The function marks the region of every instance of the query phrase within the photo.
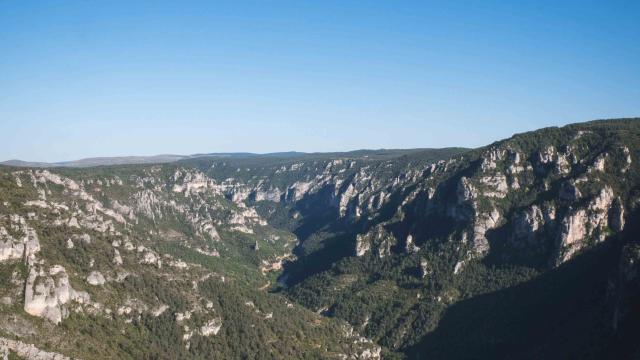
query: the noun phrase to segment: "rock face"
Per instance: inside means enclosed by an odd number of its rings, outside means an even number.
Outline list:
[[[506,176],[500,173],[498,173],[491,176],[484,176],[479,179],[481,184],[483,184],[486,189],[483,194],[483,195],[488,197],[503,198],[506,196],[509,189]]]
[[[40,250],[40,243],[36,231],[28,225],[24,218],[13,214],[10,218],[13,229],[24,234],[21,240],[17,240],[10,235],[5,228],[0,228],[0,236],[3,240],[3,260],[22,259],[28,268],[28,274],[24,288],[24,311],[34,316],[42,317],[57,324],[69,313],[66,305],[72,301],[82,303],[89,300],[88,293],[78,292],[71,288],[68,276],[63,266],[55,265],[47,268],[36,258]],[[47,172],[48,176],[56,180],[55,176]]]
[[[575,131],[573,138],[567,136],[565,142],[524,149],[518,139],[512,139],[487,147],[470,159],[452,159],[440,167],[436,164],[422,172],[421,177],[398,188],[407,191],[401,195],[391,189],[385,190],[403,199],[392,218],[384,223],[384,228],[394,228],[394,232],[382,231],[374,221],[365,225],[366,230],[355,235],[355,256],[361,256],[372,251],[383,256],[393,250],[398,242],[402,243],[406,254],[419,252],[423,241],[427,241],[434,228],[450,227],[449,234],[456,229],[464,232],[463,236],[457,235],[457,239],[468,239],[473,257],[482,257],[491,252],[491,234],[506,234],[513,252],[523,251],[524,246],[538,254],[547,253],[549,264],[558,265],[570,259],[583,248],[604,240],[611,232],[621,232],[625,224],[625,202],[607,183],[606,170],[612,168],[625,168],[630,164],[628,147],[612,145],[594,154],[591,149],[577,140],[586,137],[593,138],[595,133]],[[347,213],[349,200],[360,198],[351,185],[343,184],[344,193],[339,202],[340,215]],[[366,212],[368,207],[362,207],[365,218],[376,218]],[[526,203],[518,203],[520,198],[529,198]],[[496,238],[496,243],[500,246],[502,239]],[[521,253],[514,256],[525,256]]]
[[[473,200],[477,198],[478,192],[474,186],[471,183],[467,177],[462,176],[459,181],[457,190],[457,194],[458,204],[462,204]]]
[[[381,359],[381,350],[383,350],[379,347],[377,347],[373,349],[368,349],[359,354],[359,359]]]
[[[542,212],[540,208],[533,204],[530,208],[521,213],[515,217],[514,231],[514,235],[518,240],[523,238],[530,242],[535,234],[544,224],[544,217]]]
[[[490,213],[484,214],[480,214],[476,219],[473,228],[473,246],[476,253],[482,254],[486,253],[489,249],[489,244],[486,235],[487,231],[495,228],[499,224],[501,220],[501,216],[497,209],[494,208]]]
[[[356,238],[356,242],[355,255],[358,256],[362,256],[366,254],[371,248],[371,244],[368,240],[363,234],[359,234]]]
[[[516,214],[513,219],[513,227],[511,239],[515,246],[535,246],[536,244],[535,240],[539,235],[544,230],[546,226],[553,226],[555,218],[555,208],[550,205],[546,205],[546,209],[534,204],[523,211]]]
[[[5,261],[15,259],[22,259],[24,255],[24,243],[13,238],[7,231],[4,227],[0,227],[0,261]]]
[[[605,230],[609,223],[609,213],[614,197],[613,190],[609,187],[604,187],[595,198],[592,199],[587,208],[583,208],[572,211],[562,220],[558,235],[559,253],[556,259],[556,266],[571,258],[575,253],[586,245],[585,242],[588,238],[598,241],[604,240],[606,236]]]
[[[149,218],[154,219],[157,217],[162,217],[162,212],[160,208],[161,202],[154,192],[146,188],[145,190],[137,192],[133,195],[133,207],[134,211],[143,214]]]
[[[292,185],[287,189],[286,198],[294,201],[298,201],[302,199],[310,190],[313,187],[314,183],[310,181],[307,182],[299,181]]]
[[[174,192],[184,193],[186,196],[204,191],[214,185],[212,181],[208,178],[201,172],[187,172],[177,171],[174,175],[174,179],[176,183],[173,187]]]
[[[114,250],[113,260],[112,260],[115,265],[121,265],[123,264],[123,260],[120,254],[119,250],[115,249]]]
[[[539,152],[538,155],[538,164],[542,165],[546,165],[552,163],[555,155],[555,147],[551,146],[549,146]]]
[[[8,231],[4,227],[0,227],[0,261],[5,261],[9,260],[22,259],[26,261],[31,261],[34,259],[35,255],[40,249],[40,244],[36,231],[28,225],[23,217],[16,215],[10,215],[10,219],[13,229],[18,232],[24,234],[19,240],[10,235]]]
[[[390,254],[391,249],[397,242],[396,238],[391,233],[387,231],[383,225],[380,225],[365,234],[359,234],[356,238],[356,256],[362,256],[371,250],[375,251],[376,255],[380,258]]]
[[[282,201],[283,193],[280,189],[272,187],[268,189],[259,189],[255,191],[255,201],[265,201],[278,202]]]
[[[64,268],[60,266],[53,266],[47,272],[42,269],[37,270],[38,266],[34,266],[30,269],[25,288],[24,311],[32,315],[42,317],[56,324],[61,322],[68,314],[68,304],[73,301],[80,303],[89,302],[89,295],[84,292],[76,292],[70,285],[68,276]]]

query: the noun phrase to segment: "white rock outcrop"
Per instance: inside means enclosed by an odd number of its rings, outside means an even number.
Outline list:
[[[420,261],[420,274],[423,279],[429,275],[431,271],[430,266],[427,259],[422,258]]]
[[[548,147],[544,149],[538,153],[538,162],[545,165],[550,163],[553,162],[554,156],[556,152],[554,146],[548,146]]]
[[[480,183],[484,185],[487,188],[481,194],[487,197],[504,198],[508,192],[509,188],[506,176],[499,173],[491,176],[485,176],[480,178]]]
[[[513,232],[511,236],[512,241],[517,245],[522,245],[524,243],[531,245],[536,235],[546,224],[555,221],[555,208],[549,205],[541,207],[535,204],[534,204],[523,211],[516,214],[513,219]]]
[[[151,219],[155,220],[155,217],[162,218],[163,214],[160,206],[161,204],[160,200],[153,191],[149,189],[147,189],[137,192],[132,196],[133,210],[138,213],[140,213]]]
[[[86,281],[91,285],[95,286],[99,286],[104,285],[106,281],[103,275],[98,271],[92,271],[87,277]]]
[[[265,189],[257,189],[255,193],[255,201],[263,201],[280,202],[282,197],[283,193],[280,189],[272,187],[273,188]]]
[[[478,194],[477,190],[469,180],[469,179],[464,176],[460,178],[458,185],[457,192],[458,205],[472,200],[477,198]]]
[[[161,259],[155,252],[150,249],[147,248],[142,245],[137,246],[137,251],[140,255],[141,253],[141,258],[139,259],[139,263],[142,264],[155,265],[159,268],[161,268],[162,264],[162,260]]]
[[[287,198],[291,198],[295,201],[301,200],[310,190],[313,186],[315,182],[307,181],[299,181],[291,185],[287,190]]]
[[[41,269],[37,269],[37,265],[31,267],[28,276],[25,287],[25,292],[24,311],[34,316],[42,317],[56,324],[60,323],[68,314],[68,310],[66,305],[73,301],[80,303],[85,303],[89,301],[89,295],[85,292],[79,292],[74,290],[69,283],[69,278],[65,270],[62,266],[56,265],[52,267],[47,271]]]
[[[412,234],[408,235],[405,241],[405,251],[410,254],[415,253],[417,253],[420,249],[420,247],[416,246],[413,240],[413,236],[411,235]]]
[[[560,224],[560,230],[558,234],[558,241],[559,253],[555,261],[556,266],[568,260],[578,251],[586,245],[585,240],[590,239],[597,241],[605,240],[606,234],[604,230],[609,225],[609,211],[613,202],[614,198],[613,190],[609,187],[605,186],[596,197],[592,199],[587,208],[576,209],[567,214]]]
[[[11,236],[4,227],[0,227],[0,261],[4,261],[18,259],[22,259],[24,254],[24,244],[22,240],[19,241]]]
[[[118,249],[113,249],[114,251],[114,255],[112,260],[115,265],[121,265],[123,264],[123,260]]]
[[[375,250],[379,258],[389,255],[391,251],[391,247],[397,243],[396,237],[385,229],[384,225],[378,225],[364,234],[358,234],[356,237],[355,252],[356,256],[362,256],[370,251]]]
[[[371,246],[370,242],[368,240],[365,236],[364,234],[359,234],[356,236],[356,240],[355,255],[359,257],[364,255],[370,250]]]
[[[214,185],[212,180],[207,177],[204,173],[197,171],[178,170],[174,175],[175,183],[172,190],[173,192],[184,193],[185,196],[202,192],[206,190]]]
[[[202,336],[206,336],[217,335],[219,332],[222,326],[222,320],[218,318],[216,318],[209,321],[205,324],[200,327],[200,332]]]
[[[35,258],[36,253],[40,251],[40,245],[37,233],[34,229],[28,226],[24,218],[18,215],[11,215],[10,218],[12,229],[25,234],[19,240],[10,235],[8,231],[4,227],[0,227],[0,261],[20,259],[22,258],[27,262],[32,262]]]
[[[486,235],[487,231],[496,228],[500,224],[501,218],[500,212],[496,209],[494,207],[490,213],[482,214],[478,215],[475,220],[473,227],[473,236],[472,238],[474,250],[479,254],[485,254],[489,249],[489,244]]]

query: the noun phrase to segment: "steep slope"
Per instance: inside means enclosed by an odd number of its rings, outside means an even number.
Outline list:
[[[0,175],[0,262],[1,332],[13,352],[21,354],[19,344],[34,343],[42,350],[83,358],[199,358],[218,357],[305,358],[379,357],[380,347],[361,337],[346,324],[321,317],[288,301],[281,296],[267,294],[264,290],[269,283],[268,273],[280,259],[289,256],[296,240],[291,234],[271,227],[252,209],[228,200],[197,172],[152,166],[62,171],[4,169]]]
[[[82,358],[197,358],[212,356],[231,358],[249,357],[270,358],[379,358],[382,349],[361,336],[346,323],[322,317],[266,290],[275,283],[285,260],[292,259],[299,239],[285,227],[272,225],[255,210],[294,202],[310,189],[289,180],[316,176],[299,163],[322,164],[349,162],[376,163],[381,159],[420,152],[425,161],[458,153],[465,149],[410,151],[361,151],[355,156],[344,154],[276,156],[203,157],[175,164],[136,165],[79,169],[32,169],[0,168],[0,209],[1,333],[5,338],[3,347],[19,355],[32,350],[48,357],[47,350]],[[265,189],[255,181],[260,170],[270,174],[273,187]],[[224,176],[226,165],[238,180]],[[245,163],[261,164],[262,168],[244,168]],[[35,343],[40,349],[27,347]],[[336,179],[343,176],[336,170]]]
[[[345,319],[367,336],[391,348],[410,351],[415,356],[456,357],[484,357],[473,350],[494,348],[488,357],[511,357],[522,354],[510,352],[509,341],[482,330],[481,323],[507,333],[514,326],[547,331],[534,322],[544,318],[543,324],[551,324],[557,314],[576,306],[574,295],[597,293],[580,308],[595,315],[590,322],[578,316],[560,321],[565,330],[588,332],[603,326],[602,337],[573,334],[567,342],[527,343],[547,348],[543,355],[578,354],[587,341],[602,351],[614,334],[611,314],[607,313],[608,284],[615,275],[619,247],[635,238],[637,231],[621,240],[619,236],[627,223],[633,222],[639,197],[637,157],[640,146],[640,123],[637,119],[585,123],[522,134],[460,156],[426,170],[390,192],[388,197],[399,199],[390,204],[392,215],[382,216],[384,206],[370,214],[365,210],[360,216],[346,219],[353,231],[342,235],[341,241],[350,244],[353,257],[345,257],[333,263],[327,270],[306,278],[286,291],[292,299],[328,315]],[[591,266],[581,267],[571,262],[604,242],[615,244],[611,261],[605,260],[606,255],[596,257]],[[569,272],[585,283],[581,288],[569,278],[562,291],[541,284],[561,284],[565,266],[580,269]],[[469,315],[469,308],[483,299],[493,306],[478,308],[471,313],[487,317],[453,317],[456,312]],[[544,308],[544,298],[550,301],[547,311],[533,312],[526,309],[527,300],[532,308]],[[445,332],[447,324],[459,324],[455,331]],[[449,341],[452,333],[463,337],[457,343]],[[477,339],[472,339],[472,327],[477,333]],[[433,343],[439,350],[427,351]],[[512,316],[521,309],[521,317]],[[536,339],[525,334],[523,339]],[[520,342],[519,348],[528,349]]]
[[[614,351],[623,356],[639,352],[633,340],[639,295],[637,205],[640,200],[640,119],[624,119],[584,123],[526,133],[474,150],[438,149],[273,156],[199,157],[166,164],[47,170],[0,167],[0,248],[2,336],[50,351],[87,358],[94,353],[123,358],[201,358],[211,354],[233,358],[395,358],[521,358],[601,357]]]

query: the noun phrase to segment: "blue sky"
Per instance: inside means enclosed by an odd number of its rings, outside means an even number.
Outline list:
[[[0,160],[16,158],[37,161],[55,161],[97,156],[176,154],[233,151],[269,152],[278,151],[331,151],[364,148],[395,148],[461,146],[481,146],[517,132],[599,118],[640,116],[640,1],[296,1],[27,1],[0,0]]]

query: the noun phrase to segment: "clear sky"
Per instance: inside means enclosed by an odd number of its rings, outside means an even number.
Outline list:
[[[364,148],[396,148],[462,146],[476,147],[525,130],[601,118],[640,116],[640,1],[345,1],[120,1],[0,0],[0,160],[62,161],[86,157],[217,152],[331,151]]]

